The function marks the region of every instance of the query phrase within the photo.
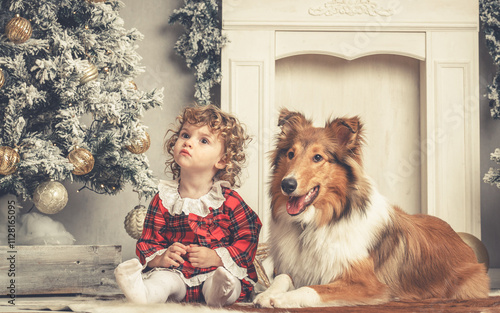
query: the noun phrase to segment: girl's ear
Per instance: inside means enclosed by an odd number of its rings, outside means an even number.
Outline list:
[[[215,167],[220,170],[224,169],[226,167],[227,163],[225,160],[225,156],[222,156],[220,160],[215,164]]]

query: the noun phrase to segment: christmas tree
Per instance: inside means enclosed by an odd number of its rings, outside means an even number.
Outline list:
[[[87,188],[99,193],[114,194],[122,190],[126,183],[131,183],[140,196],[152,196],[156,191],[156,185],[146,157],[144,153],[149,146],[149,135],[141,121],[144,111],[161,105],[163,97],[163,90],[141,91],[132,80],[144,70],[140,65],[141,58],[136,51],[136,42],[143,37],[136,29],[126,30],[118,13],[124,3],[114,0],[0,0],[0,57],[0,194],[10,193],[25,199],[37,198],[50,187],[47,182],[77,181]]]
[[[188,67],[194,71],[195,79],[195,97],[198,103],[204,105],[211,103],[211,92],[213,87],[221,82],[221,61],[220,57],[221,51],[228,39],[222,35],[219,14],[219,6],[217,0],[185,0],[185,6],[174,11],[169,20],[170,23],[179,23],[186,28],[186,33],[181,35],[175,46],[176,52],[184,58]]]
[[[500,67],[500,0],[480,0],[480,18],[484,30],[487,47],[497,68],[497,73],[492,83],[488,88],[487,96],[489,100],[491,115],[494,119],[500,119],[500,71],[498,71]],[[485,182],[493,184],[500,188],[500,169],[489,168],[491,169],[485,174],[484,179]],[[497,148],[491,155],[491,160],[496,161],[497,164],[500,164],[500,149]]]

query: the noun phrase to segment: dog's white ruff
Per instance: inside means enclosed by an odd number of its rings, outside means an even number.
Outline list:
[[[373,188],[371,194],[369,204],[364,213],[356,208],[353,208],[351,216],[344,218],[334,223],[329,223],[318,228],[314,220],[318,210],[312,206],[298,216],[291,216],[285,213],[272,221],[271,230],[271,252],[277,273],[286,273],[292,277],[294,286],[298,289],[286,296],[277,294],[284,292],[271,287],[260,297],[269,297],[276,299],[274,306],[279,307],[278,299],[286,297],[286,301],[300,302],[295,306],[317,306],[321,305],[319,297],[312,288],[299,288],[306,286],[328,284],[340,276],[349,265],[369,257],[369,250],[376,242],[377,235],[390,221],[390,214],[393,209],[388,203],[386,199]]]

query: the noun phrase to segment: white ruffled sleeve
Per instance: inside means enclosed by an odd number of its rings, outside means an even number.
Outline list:
[[[226,269],[232,274],[241,280],[247,277],[247,269],[239,266],[235,263],[227,249],[223,247],[215,249],[215,251],[221,259],[224,267]]]
[[[150,261],[159,256],[163,255],[167,250],[168,249],[162,249],[157,251],[153,254],[145,258],[145,264],[143,264],[143,269],[145,269]]]

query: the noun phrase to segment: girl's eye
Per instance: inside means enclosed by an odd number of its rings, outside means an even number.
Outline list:
[[[188,139],[189,139],[189,135],[186,133],[181,133],[180,137],[181,135],[181,138]]]
[[[201,138],[201,143],[205,144],[209,144],[209,141],[207,139],[203,138],[202,140]]]
[[[293,159],[294,155],[294,152],[290,151],[290,153],[289,151],[287,155],[290,160]]]
[[[314,154],[313,161],[317,163],[318,162],[322,161],[323,159],[323,157],[321,155],[317,154],[315,156]]]

